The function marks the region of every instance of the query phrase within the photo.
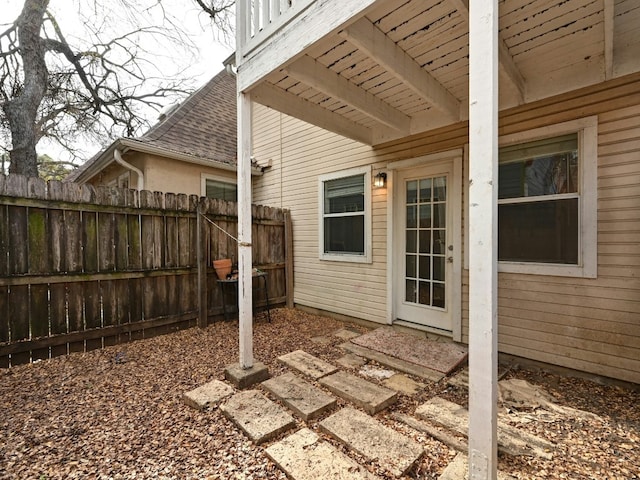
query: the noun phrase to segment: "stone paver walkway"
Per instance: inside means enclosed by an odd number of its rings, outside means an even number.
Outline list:
[[[325,412],[335,407],[336,403],[336,399],[298,377],[292,373],[287,373],[261,383],[264,387],[281,401],[291,410],[302,419],[306,421],[317,417],[321,415]]]
[[[376,461],[392,474],[398,477],[406,473],[419,459],[422,455],[424,450],[421,445],[395,430],[384,425],[372,417],[358,410],[347,407],[337,412],[324,420],[320,424],[321,429],[343,443],[347,446],[370,460]]]
[[[315,380],[335,372],[339,369],[331,364],[309,354],[301,350],[298,350],[281,356],[277,359],[289,367]]]
[[[369,414],[374,414],[382,410],[392,404],[397,400],[397,392],[370,382],[347,372],[340,371],[320,379],[319,383],[337,395],[349,401],[362,408]]]

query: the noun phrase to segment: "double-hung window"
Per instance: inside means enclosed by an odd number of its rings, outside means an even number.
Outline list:
[[[234,180],[213,176],[206,174],[201,174],[202,184],[202,195],[211,198],[237,202],[237,185]]]
[[[363,167],[325,175],[319,177],[320,231],[319,239],[320,249],[320,258],[326,260],[361,262],[370,262],[371,254],[371,230],[370,167]]]
[[[557,275],[594,277],[596,266],[596,200],[597,136],[595,119],[591,118],[501,138],[499,156],[498,221],[498,257],[500,271]]]

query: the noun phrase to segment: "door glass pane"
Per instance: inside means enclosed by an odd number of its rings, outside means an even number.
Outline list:
[[[416,303],[417,291],[417,282],[414,280],[406,280],[405,291],[405,299],[407,302]]]
[[[436,307],[445,308],[445,283],[439,283],[433,282],[433,301],[432,305]]]
[[[435,280],[444,281],[445,267],[445,257],[433,256],[433,279]]]
[[[433,228],[446,228],[446,206],[444,203],[434,204],[434,209]]]
[[[406,253],[416,253],[417,244],[416,237],[418,232],[414,230],[407,230],[406,233]],[[421,237],[421,241],[422,243],[422,238]]]
[[[431,273],[430,256],[422,255],[419,258],[419,278],[424,279],[431,279]]]
[[[406,227],[409,228],[416,228],[417,226],[417,206],[407,206],[406,209]]]
[[[425,254],[426,253],[430,253],[431,239],[431,230],[421,230],[419,233],[419,253]]]
[[[414,255],[406,255],[406,277],[410,277],[414,278],[417,276],[416,273],[416,256]]]
[[[419,288],[418,303],[425,305],[431,305],[431,291],[430,293],[431,283],[422,281],[419,284]]]
[[[442,202],[446,201],[446,177],[438,177],[433,179],[433,202],[443,201]]]
[[[445,283],[447,263],[445,259],[446,249],[446,176],[431,178],[424,178],[407,181],[405,185],[406,190],[405,257],[405,301],[431,307],[445,308]]]
[[[445,236],[445,230],[433,230],[433,254],[444,254],[446,249],[445,243],[446,241]]]
[[[417,203],[417,186],[418,182],[415,180],[411,181],[407,181],[407,188],[406,203],[408,204],[412,204]]]
[[[422,203],[419,207],[420,214],[420,218],[419,227],[422,228],[431,228],[431,204],[422,205]]]
[[[420,203],[431,202],[431,189],[432,181],[429,177],[429,179],[420,179]]]

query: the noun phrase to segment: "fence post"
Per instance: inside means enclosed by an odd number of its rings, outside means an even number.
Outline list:
[[[208,308],[207,287],[207,267],[205,261],[203,235],[204,231],[202,219],[202,199],[197,203],[196,214],[196,224],[197,232],[196,239],[198,283],[198,326],[201,328],[205,328],[208,322],[207,313]]]
[[[285,278],[286,304],[287,308],[294,308],[294,267],[293,263],[294,259],[293,252],[293,233],[291,215],[290,211],[288,209],[284,214],[285,251]]]

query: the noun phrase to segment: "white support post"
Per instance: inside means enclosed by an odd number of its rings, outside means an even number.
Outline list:
[[[252,310],[252,243],[251,172],[251,102],[249,94],[239,91],[237,98],[237,135],[238,147],[237,174],[238,196],[238,266],[239,270],[238,289],[239,329],[239,342],[240,364],[242,368],[247,369],[253,367]]]
[[[469,140],[470,144],[469,189],[469,409],[469,478],[473,480],[496,480],[497,474],[497,204],[498,170],[498,0],[475,0],[470,2],[469,55]]]

